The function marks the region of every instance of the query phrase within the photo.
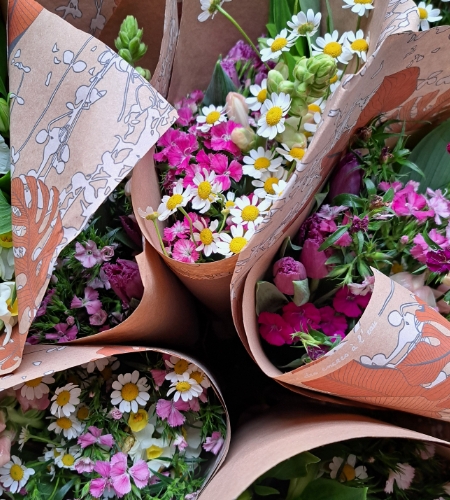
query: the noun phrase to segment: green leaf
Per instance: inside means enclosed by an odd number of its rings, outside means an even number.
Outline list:
[[[12,229],[11,206],[8,202],[3,192],[0,190],[0,234],[9,233]]]
[[[256,289],[256,314],[258,315],[262,312],[274,312],[278,311],[281,307],[285,305],[289,302],[285,295],[279,291],[277,287],[273,284],[269,282],[261,281],[257,282]]]
[[[212,104],[216,106],[224,106],[226,98],[229,92],[233,92],[238,91],[230,78],[224,71],[219,60],[216,64],[211,81],[205,94],[203,103],[206,107]]]
[[[0,190],[1,190],[9,194],[10,194],[11,186],[11,175],[10,170],[9,172],[1,177],[0,178]]]
[[[320,500],[366,500],[368,488],[353,488],[340,483],[334,480],[322,478],[319,478],[309,483],[304,490],[300,497],[295,498],[295,500]]]
[[[63,485],[57,492],[53,497],[54,500],[63,500],[68,492],[69,492],[75,482],[75,478],[72,478],[72,479]]]
[[[356,234],[358,242],[358,253],[361,253],[363,249],[364,241],[364,236],[362,232],[360,231],[359,230]]]
[[[337,205],[335,206],[341,205],[353,208],[360,208],[364,207],[364,200],[363,200],[357,196],[352,194],[345,194],[345,193],[335,197],[333,200],[333,205]]]
[[[326,239],[319,248],[318,251],[324,251],[335,243],[347,232],[350,227],[350,224],[341,227]]]
[[[287,28],[287,22],[291,19],[292,15],[289,5],[287,0],[273,0],[273,10],[274,22],[276,26],[277,32],[278,34],[282,29]]]
[[[0,15],[0,94],[6,99],[7,95],[8,75],[7,70],[8,66],[7,53],[7,39],[6,26],[3,20]]]
[[[365,264],[365,262],[360,259],[358,259],[357,262],[357,266],[360,276],[364,278],[368,276],[371,276],[370,268]]]
[[[376,195],[377,191],[375,184],[373,183],[371,179],[365,177],[364,182],[369,195]]]
[[[286,365],[279,366],[280,369],[284,369],[284,371],[287,371],[287,369],[292,370],[304,365],[305,363],[304,359],[303,358],[299,358],[291,362]]]
[[[295,59],[294,58],[289,52],[285,52],[284,55],[285,58],[289,69],[289,74],[290,80],[293,80],[293,73],[296,63]]]
[[[281,493],[276,489],[268,486],[260,485],[255,485],[254,488],[255,493],[260,496],[268,496]]]
[[[293,457],[277,465],[262,476],[261,479],[268,477],[281,480],[290,480],[299,477],[307,476],[307,469],[310,464],[314,464],[320,462],[320,458],[308,452],[304,452]]]
[[[388,203],[389,203],[393,200],[395,193],[395,192],[393,188],[390,188],[385,194],[383,197],[383,202]]]
[[[266,25],[267,30],[270,37],[275,38],[277,34],[277,30],[275,24],[270,23]]]
[[[298,306],[306,304],[309,300],[310,296],[309,283],[308,279],[304,279],[306,280],[294,281],[292,282],[294,287],[294,293],[293,302]]]
[[[292,243],[290,237],[289,237],[284,240],[279,252],[280,258],[282,258],[286,256],[293,256],[297,254],[301,249],[301,247],[296,245]]]

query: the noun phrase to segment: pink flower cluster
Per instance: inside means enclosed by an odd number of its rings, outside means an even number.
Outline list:
[[[111,448],[114,444],[114,440],[111,434],[102,435],[102,430],[94,426],[88,427],[88,432],[78,437],[78,443],[82,449],[86,448],[95,444],[105,448]]]

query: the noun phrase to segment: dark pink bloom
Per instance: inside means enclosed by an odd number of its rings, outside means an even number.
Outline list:
[[[194,102],[198,104],[199,103],[203,101],[204,97],[204,92],[201,90],[195,90],[190,94],[190,98],[194,100]]]
[[[224,71],[232,81],[235,86],[239,88],[240,84],[238,74],[236,68],[235,61],[231,59],[225,58],[220,62],[221,66]]]
[[[80,474],[93,472],[94,468],[94,461],[93,461],[88,457],[80,457],[80,458],[76,460],[74,466],[77,472]]]
[[[415,192],[412,184],[408,183],[404,188],[396,193],[392,202],[392,208],[397,215],[402,216],[407,216],[411,215],[415,217],[420,221],[424,221],[426,218],[434,216],[434,211],[430,210],[422,211],[427,205],[427,201],[425,197]]]
[[[188,444],[184,437],[182,435],[178,435],[173,443],[176,448],[177,446],[180,452],[188,447]]]
[[[425,263],[427,259],[427,255],[430,250],[429,246],[422,235],[423,234],[419,234],[414,237],[413,241],[416,245],[411,248],[411,254],[414,258],[420,262]],[[432,229],[428,235],[431,240],[442,248],[444,249],[448,247],[450,243],[447,239],[447,237],[439,233],[436,229]]]
[[[154,159],[158,162],[162,162],[167,161],[167,152],[168,148],[174,145],[177,140],[183,132],[177,129],[171,128],[160,138],[157,144],[160,147],[165,148],[160,152],[154,154]]]
[[[47,333],[44,337],[48,340],[57,340],[59,343],[68,342],[76,339],[78,331],[76,324],[70,327],[65,323],[59,323],[54,326],[56,333]]]
[[[435,191],[429,188],[427,190],[427,195],[429,196],[428,205],[430,209],[434,210],[435,216],[435,222],[440,225],[442,222],[441,217],[447,220],[450,216],[450,204],[448,200],[444,197],[440,189]]]
[[[329,258],[324,251],[318,251],[318,247],[323,243],[312,239],[308,239],[304,242],[300,258],[300,262],[304,265],[308,277],[314,279],[324,279],[328,274],[328,268],[325,263]]]
[[[283,307],[283,319],[293,328],[294,332],[303,332],[307,333],[309,329],[318,329],[321,318],[319,310],[311,303],[307,303],[301,306],[297,306],[292,302]]]
[[[351,245],[352,243],[352,239],[349,233],[350,232],[347,232],[343,234],[335,243],[336,246],[345,247],[347,247]]]
[[[171,243],[177,239],[185,239],[189,237],[190,230],[189,225],[182,221],[177,221],[170,227],[164,228],[164,238],[167,242]]]
[[[450,272],[450,249],[446,249],[434,250],[429,250],[426,257],[426,264],[431,271],[441,273],[447,272],[446,273]]]
[[[36,318],[42,316],[46,313],[47,307],[50,303],[51,302],[53,297],[56,292],[56,289],[49,289],[46,294],[45,298],[43,299],[39,308],[36,314]]]
[[[241,156],[241,151],[231,139],[231,135],[232,131],[236,128],[240,128],[240,125],[232,121],[226,121],[228,122],[223,122],[211,128],[211,142],[210,146],[212,150],[217,151],[226,151],[236,156]]]
[[[118,258],[115,264],[105,263],[103,267],[105,273],[115,294],[120,298],[125,307],[128,307],[132,299],[141,300],[144,292],[144,288],[137,263],[133,261]]]
[[[97,247],[96,243],[89,239],[85,244],[85,246],[78,242],[76,242],[75,249],[76,250],[74,256],[85,268],[91,268],[103,261],[101,254]]]
[[[95,444],[109,448],[111,448],[114,444],[114,440],[111,434],[102,435],[102,430],[94,426],[88,427],[88,432],[78,437],[78,443],[83,449],[92,445]]]
[[[365,232],[366,232],[368,228],[369,220],[368,216],[366,216],[361,219],[357,216],[355,215],[352,220],[352,224],[349,231],[352,234],[360,231]]]
[[[174,245],[172,252],[172,257],[176,260],[182,262],[189,263],[193,263],[198,260],[200,256],[196,249],[196,245],[190,240],[178,240]]]
[[[391,188],[396,192],[400,190],[403,186],[401,182],[400,181],[396,181],[392,183],[391,183],[384,181],[379,184],[378,188],[381,190],[385,192],[389,191]]]
[[[319,309],[320,315],[320,325],[319,330],[329,336],[332,336],[339,332],[345,333],[348,327],[347,322],[344,316],[337,314],[335,310],[331,306],[327,306]]]
[[[178,138],[174,144],[168,147],[165,153],[166,154],[169,165],[176,168],[176,175],[181,174],[186,168],[193,157],[193,153],[198,150],[198,141],[194,134],[182,133]]]
[[[212,452],[216,456],[220,451],[224,443],[224,440],[220,432],[216,431],[214,431],[211,436],[212,437],[207,437],[204,444],[203,445],[204,450],[208,452]]]
[[[307,352],[311,360],[314,361],[322,357],[329,351],[328,347],[322,346],[308,346],[307,348]]]
[[[156,412],[159,417],[163,420],[167,420],[169,426],[173,427],[177,427],[183,425],[185,421],[185,418],[175,406],[174,402],[162,399],[157,402],[156,408]]]
[[[133,480],[136,486],[140,489],[144,488],[148,484],[150,477],[150,472],[147,463],[143,460],[139,458],[129,470],[129,473]]]
[[[293,340],[291,334],[295,332],[292,327],[278,314],[267,312],[263,312],[258,316],[259,332],[262,338],[272,345],[280,346],[286,344],[292,344]]]
[[[232,162],[228,166],[228,157],[223,154],[217,154],[213,155],[209,155],[211,168],[217,175],[216,180],[222,184],[222,189],[225,191],[231,188],[231,182],[230,178],[238,182],[239,182],[243,174],[242,165],[235,160],[230,161]]]
[[[183,401],[180,399],[176,402],[175,402],[174,406],[177,410],[181,412],[181,411],[185,412],[190,410],[190,406],[189,401]]]
[[[371,294],[361,295],[353,295],[348,287],[344,286],[338,291],[334,297],[333,302],[333,306],[336,311],[343,314],[348,317],[353,318],[359,318],[362,314],[363,310],[367,307],[371,297]]]
[[[285,257],[275,262],[273,269],[274,283],[281,292],[288,295],[294,295],[294,288],[293,281],[298,281],[307,279],[306,270],[302,263],[290,257]]]
[[[360,163],[356,156],[352,153],[347,153],[342,159],[334,171],[330,183],[329,200],[333,200],[337,196],[344,193],[349,194],[359,195],[361,190],[362,178],[363,171],[360,167]]]
[[[199,173],[203,174],[203,167],[199,164],[193,163],[195,164],[189,164],[186,169],[185,172],[185,176],[183,180],[183,187],[186,187],[185,188],[189,186],[193,187],[197,187],[193,181],[194,178],[197,173]],[[208,171],[209,173],[209,169],[208,167]]]
[[[72,298],[71,307],[72,309],[85,307],[88,314],[91,315],[96,313],[101,310],[102,304],[100,300],[98,300],[99,294],[96,290],[89,286],[85,288],[84,296],[84,300],[77,297]]]
[[[191,108],[189,107],[182,107],[177,110],[178,112],[178,118],[176,122],[176,124],[182,127],[190,126],[193,120],[193,112]]]
[[[450,153],[450,143],[446,145],[448,146],[446,148],[448,153]]]
[[[152,376],[156,386],[160,387],[161,386],[162,386],[165,381],[165,377],[167,372],[164,370],[152,369],[154,370],[150,370],[150,372]]]
[[[189,405],[189,409],[194,412],[198,412],[200,409],[199,401],[198,398],[194,398],[188,401]],[[202,394],[200,397],[201,400],[201,396],[204,394],[202,392]],[[205,392],[205,389],[204,390]]]
[[[90,315],[89,321],[90,325],[95,326],[100,326],[104,324],[107,319],[108,316],[105,310],[102,309],[91,316]]]

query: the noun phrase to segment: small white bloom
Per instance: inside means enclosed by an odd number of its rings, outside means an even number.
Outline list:
[[[203,391],[202,387],[198,384],[196,380],[190,377],[190,374],[184,373],[180,380],[172,382],[171,386],[167,392],[167,396],[173,394],[173,399],[176,403],[180,398],[185,402],[198,397]]]
[[[254,84],[249,87],[249,90],[253,97],[246,98],[246,102],[248,105],[250,110],[255,111],[259,111],[267,98],[267,79],[264,79],[261,83],[261,85]]]
[[[0,481],[4,487],[9,489],[10,492],[14,494],[17,493],[25,486],[31,475],[35,474],[35,470],[31,468],[27,468],[26,465],[23,465],[21,459],[13,455],[10,461],[0,468]]]
[[[397,466],[397,472],[390,470],[388,479],[386,483],[384,491],[389,494],[394,492],[394,481],[400,490],[405,490],[410,487],[415,475],[415,469],[411,465],[398,463]]]
[[[275,152],[267,151],[262,147],[258,147],[258,150],[253,149],[244,157],[243,174],[252,177],[256,179],[260,179],[262,175],[267,172],[276,172],[282,163],[282,157],[274,158]]]
[[[423,32],[430,29],[430,22],[436,22],[441,20],[443,16],[440,16],[440,9],[434,8],[431,4],[427,4],[423,1],[418,4],[418,9],[420,21],[420,28]]]
[[[308,142],[312,142],[311,141],[313,137],[316,133],[321,122],[321,117],[320,113],[314,113],[312,116],[312,122],[307,122],[303,124],[304,130],[307,132]]]
[[[201,387],[205,389],[210,388],[211,384],[205,373],[199,368],[195,365],[190,365],[194,368],[192,368],[190,374],[190,378],[195,380]]]
[[[220,237],[222,241],[217,244],[220,253],[226,257],[230,257],[233,255],[238,254],[244,249],[255,232],[254,227],[250,227],[244,234],[244,229],[242,224],[231,227],[231,236],[225,233],[221,233]]]
[[[111,394],[111,403],[115,406],[119,405],[119,410],[124,413],[130,413],[128,412],[138,413],[139,406],[145,406],[150,398],[148,391],[147,380],[145,377],[139,378],[139,373],[136,369],[133,373],[120,374],[117,380],[113,382],[112,387],[114,390]]]
[[[19,437],[18,444],[19,442],[19,450],[22,451],[24,445],[30,438],[30,433],[28,430],[28,426],[24,427],[22,427]]]
[[[148,206],[147,207],[145,211],[140,208],[139,206],[138,211],[138,212],[141,218],[148,220],[154,220],[158,218],[160,214],[156,211],[154,211],[152,207]]]
[[[207,133],[212,127],[221,123],[228,120],[225,114],[225,110],[223,106],[218,106],[210,105],[202,108],[203,115],[199,115],[196,120],[199,125],[197,128],[202,132]]]
[[[44,448],[44,456],[39,458],[39,461],[54,461],[64,450],[65,445],[66,443],[64,439],[62,439],[60,445],[60,447],[58,447],[53,444],[47,444],[46,448]]]
[[[271,195],[275,195],[274,185],[280,183],[280,180],[285,180],[288,173],[283,167],[279,167],[275,172],[266,172],[262,175],[260,180],[256,180],[252,181],[252,185],[256,187],[254,193],[258,198],[263,199],[267,198]]]
[[[271,205],[271,201],[266,199],[262,201],[259,200],[257,196],[253,196],[251,200],[248,196],[243,196],[240,198],[236,199],[235,206],[230,211],[233,223],[238,224],[253,224],[255,227],[263,221],[268,212]]]
[[[184,191],[182,178],[180,179],[174,187],[172,196],[167,195],[163,197],[162,201],[158,209],[159,215],[158,219],[162,221],[166,220],[168,217],[177,211],[179,207],[184,207],[188,204],[192,197],[191,191],[191,187],[189,185]]]
[[[222,191],[222,184],[216,181],[216,175],[214,171],[208,173],[207,169],[203,169],[203,174],[198,172],[194,175],[193,183],[197,186],[191,190],[192,198],[192,208],[199,211],[200,213],[204,213],[208,211],[213,203],[217,200],[218,196]]]
[[[81,389],[76,385],[69,383],[62,387],[56,389],[55,393],[51,400],[53,402],[49,412],[58,417],[65,416],[70,416],[75,410],[76,405],[80,403],[79,397],[81,393]]]
[[[271,98],[265,101],[261,109],[261,117],[258,122],[258,135],[269,139],[270,140],[274,139],[278,133],[282,133],[285,129],[285,116],[289,110],[291,102],[291,99],[289,95],[282,93],[278,94],[276,93],[272,93]]]
[[[288,27],[294,32],[301,36],[314,36],[320,26],[321,18],[322,16],[320,12],[315,14],[312,9],[308,9],[306,14],[301,11],[296,15],[292,16],[292,20],[287,22]]]
[[[261,49],[261,60],[264,62],[270,60],[277,60],[283,52],[289,51],[299,37],[297,33],[288,33],[287,29],[283,29],[275,38],[276,39],[268,38],[267,43],[268,47]]]
[[[367,61],[367,54],[369,47],[370,38],[369,34],[365,39],[364,37],[364,33],[361,29],[354,33],[350,31],[346,33],[346,39],[343,45],[354,54],[355,54],[359,57],[365,62]]]
[[[175,356],[169,356],[171,357],[167,360],[165,362],[167,368],[173,370],[166,374],[165,379],[171,381],[171,382],[178,381],[182,379],[185,373],[189,374],[195,369],[195,365],[191,364],[183,358],[179,358]]]
[[[267,196],[267,199],[269,199],[273,202],[283,197],[284,191],[285,191],[288,184],[286,181],[282,180],[281,179],[278,183],[273,185],[273,189],[274,193],[273,195],[271,194]],[[298,166],[296,170],[299,170]]]
[[[86,369],[87,373],[92,374],[96,369],[101,372],[109,365],[111,365],[111,369],[116,369],[120,366],[120,362],[119,362],[117,357],[111,356],[112,357],[100,358],[81,365],[82,368]]]
[[[53,431],[57,434],[61,434],[68,439],[73,439],[79,436],[83,431],[83,426],[73,414],[69,417],[62,417],[58,418],[51,422],[48,428],[49,431]]]
[[[333,94],[341,84],[341,79],[343,72],[342,70],[338,70],[336,75],[330,81],[330,90],[331,94]]]
[[[202,22],[206,21],[210,16],[212,19],[217,11],[217,5],[221,6],[225,2],[232,1],[230,0],[200,0],[201,8],[203,12],[198,16],[198,21]]]
[[[28,400],[41,399],[44,395],[49,393],[49,388],[47,384],[51,384],[55,382],[54,378],[50,376],[45,376],[14,386],[14,390],[20,390],[21,396],[26,398]]]
[[[282,148],[277,148],[276,151],[281,155],[285,157],[288,162],[296,161],[297,170],[302,163],[302,160],[306,152],[306,150],[302,148],[294,146],[295,147],[290,148],[284,143],[282,143]]]
[[[6,334],[3,343],[4,347],[10,340],[13,326],[17,323],[18,308],[17,307],[17,297],[13,305],[11,304],[11,300],[16,284],[13,282],[0,283],[0,330],[4,327]]]
[[[82,451],[80,446],[72,446],[68,450],[62,449],[61,451],[55,459],[55,463],[58,467],[71,470],[75,470],[75,463],[77,459],[81,456]]]
[[[193,227],[199,232],[194,232],[194,241],[200,245],[195,249],[198,251],[203,251],[204,255],[207,257],[214,253],[217,253],[218,249],[216,244],[219,239],[219,235],[216,231],[219,224],[219,220],[214,220],[208,224],[203,218],[193,223]]]
[[[373,0],[343,0],[347,4],[342,7],[345,9],[351,8],[351,11],[361,16],[368,15],[370,10],[374,9]]]
[[[345,38],[346,40],[345,34],[339,38],[339,34],[336,29],[332,34],[326,33],[323,37],[319,37],[316,39],[316,43],[312,45],[313,50],[311,55],[316,55],[324,53],[336,59],[343,64],[348,64],[351,59],[353,58],[353,54],[344,46]]]
[[[333,479],[337,479],[337,474],[343,463],[344,466],[341,471],[341,476],[344,476],[344,481],[347,481],[355,479],[365,479],[368,477],[367,470],[365,466],[359,466],[355,468],[356,462],[356,457],[354,454],[350,454],[344,464],[344,459],[340,457],[334,457],[332,461],[329,466],[331,471],[329,476]]]

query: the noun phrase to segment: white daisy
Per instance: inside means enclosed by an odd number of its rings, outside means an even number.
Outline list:
[[[62,417],[58,418],[51,422],[48,428],[49,431],[53,431],[59,435],[62,431],[63,436],[69,439],[73,439],[79,436],[83,431],[83,426],[73,414],[69,417]]]
[[[187,373],[189,374],[194,368],[195,370],[195,365],[191,364],[186,360],[182,358],[179,358],[175,356],[169,356],[171,357],[167,360],[165,362],[167,368],[173,370],[166,374],[165,379],[172,382],[181,380],[184,374]]]
[[[180,398],[185,402],[198,397],[203,391],[202,387],[198,384],[196,380],[190,377],[190,374],[185,372],[181,378],[177,381],[172,382],[171,386],[167,392],[167,396],[173,394],[173,399],[176,403]]]
[[[319,99],[310,104],[308,104],[308,113],[317,113],[315,112],[322,114],[325,109],[326,105],[326,101],[323,99]]]
[[[137,413],[140,405],[144,407],[150,398],[148,392],[149,388],[146,383],[147,381],[146,377],[139,378],[139,373],[136,369],[133,373],[120,374],[117,381],[113,382],[112,387],[114,390],[111,394],[111,401],[114,406],[119,405],[119,410],[124,413],[128,413],[131,411]]]
[[[277,184],[273,184],[272,188],[273,188],[274,193],[273,195],[271,194],[267,196],[267,199],[269,199],[273,202],[274,202],[279,199],[282,198],[284,192],[288,184],[285,180],[280,180]],[[300,169],[297,166],[297,170],[301,171],[302,169],[303,171],[304,167]]]
[[[330,90],[331,94],[333,94],[341,84],[341,79],[343,72],[342,70],[338,70],[336,75],[331,79],[330,80]]]
[[[145,211],[140,208],[139,206],[138,211],[138,212],[141,218],[148,220],[154,220],[158,218],[160,214],[156,211],[154,211],[152,207],[148,206],[147,207]]]
[[[21,459],[13,455],[10,461],[0,468],[0,481],[5,488],[9,489],[10,492],[14,494],[19,492],[26,484],[31,475],[35,474],[35,470],[31,468],[27,468],[26,465],[23,465]]]
[[[251,227],[244,233],[243,225],[239,224],[231,227],[231,236],[225,233],[221,233],[220,236],[222,241],[217,244],[220,253],[226,257],[230,257],[233,255],[238,254],[244,249],[251,238],[254,235],[255,231],[254,227]]]
[[[206,133],[214,126],[218,124],[227,120],[227,118],[225,114],[225,110],[223,106],[218,106],[210,105],[202,108],[203,115],[199,115],[197,118],[197,122],[199,125],[197,128],[202,132]]]
[[[53,402],[49,412],[58,417],[65,416],[69,416],[75,411],[75,407],[80,403],[79,395],[80,397],[81,390],[78,386],[70,383],[62,387],[56,389],[55,393],[51,400]]]
[[[223,208],[222,213],[229,213],[229,210],[236,205],[235,204],[236,195],[234,192],[230,191],[229,191],[226,198],[224,210]]]
[[[191,187],[189,185],[184,191],[183,185],[183,181],[181,178],[174,187],[172,196],[167,195],[163,197],[162,201],[158,209],[159,215],[158,219],[162,221],[166,220],[168,217],[177,211],[179,207],[185,207],[192,197],[191,191]]]
[[[368,34],[367,38],[364,38],[364,33],[362,29],[361,29],[356,32],[356,34],[350,31],[346,33],[346,39],[343,45],[354,54],[355,54],[359,57],[365,62],[367,61],[367,54],[369,47],[370,37]]]
[[[264,62],[270,60],[277,60],[283,52],[289,51],[299,37],[299,35],[295,33],[288,33],[287,29],[283,29],[275,38],[276,39],[268,38],[267,43],[268,47],[261,49],[261,60]]]
[[[62,439],[60,445],[61,446],[55,446],[55,445],[51,443],[46,445],[46,448],[44,448],[44,456],[39,458],[39,461],[53,461],[64,451],[64,447],[66,443],[64,439]]]
[[[282,148],[277,148],[276,151],[281,155],[285,157],[288,162],[296,161],[296,168],[302,163],[302,160],[306,152],[305,148],[296,147],[294,144],[294,147],[290,148],[284,143],[282,143]]]
[[[344,46],[345,38],[345,34],[339,38],[339,34],[336,29],[331,35],[327,33],[322,37],[318,37],[316,40],[316,44],[312,45],[313,50],[311,55],[316,55],[324,53],[336,59],[343,64],[347,64],[353,58],[353,54]]]
[[[16,297],[15,303],[11,305],[11,300],[16,286],[15,282],[4,282],[0,284],[0,326],[1,324],[0,331],[5,330],[6,334],[2,342],[3,346],[10,342],[13,326],[17,323],[18,311],[18,302]]]
[[[275,152],[267,151],[262,147],[258,147],[257,151],[254,149],[249,152],[249,155],[244,157],[243,173],[256,179],[260,179],[263,173],[277,171],[282,162],[282,157],[274,158]]]
[[[161,437],[162,438],[153,438],[146,442],[147,446],[144,452],[144,457],[151,472],[151,473],[155,473],[170,466],[171,462],[164,459],[172,459],[176,451],[176,447],[165,438]]]
[[[320,113],[314,113],[312,116],[311,121],[303,124],[304,130],[309,142],[311,141],[313,137],[316,133],[321,122],[321,117]]]
[[[255,111],[259,111],[267,97],[268,92],[267,91],[267,79],[264,79],[261,83],[261,85],[254,84],[249,87],[249,90],[253,97],[246,98],[246,102],[250,110]]]
[[[350,481],[354,479],[365,479],[368,477],[367,470],[365,466],[359,466],[355,468],[356,462],[356,455],[350,454],[347,459],[346,463],[344,463],[344,459],[340,457],[334,457],[332,461],[329,465],[330,471],[330,476],[333,480],[337,478],[337,474],[342,465],[343,465],[340,476],[338,479],[344,481]]]
[[[294,32],[301,36],[314,36],[318,29],[319,29],[322,15],[319,13],[315,14],[312,9],[308,9],[306,14],[301,11],[296,15],[292,16],[292,20],[287,22],[288,27]]]
[[[231,213],[233,223],[238,224],[253,224],[255,227],[263,221],[268,212],[271,205],[271,201],[267,199],[260,201],[257,196],[253,196],[252,199],[244,195],[240,198],[236,199],[236,206],[230,210],[230,215]]]
[[[212,19],[217,11],[217,6],[221,6],[225,2],[232,1],[230,0],[200,0],[200,5],[203,12],[198,16],[198,21],[202,22],[206,21],[210,16]]]
[[[423,1],[418,4],[418,9],[420,21],[420,28],[423,32],[430,29],[430,22],[436,22],[441,20],[443,16],[440,16],[440,9],[434,8],[431,4],[427,4]]]
[[[30,433],[28,430],[28,426],[24,426],[26,427],[22,427],[19,437],[18,442],[20,446],[19,445],[19,450],[22,451],[24,445],[30,438]]]
[[[201,369],[194,365],[192,365],[193,367],[192,371],[190,373],[190,378],[196,381],[201,387],[205,389],[209,388],[212,385],[206,375]]]
[[[14,390],[20,390],[20,394],[28,400],[41,399],[44,395],[49,393],[49,388],[47,384],[50,384],[55,382],[54,378],[50,376],[45,376],[14,386]]]
[[[204,255],[207,257],[214,253],[217,253],[217,246],[216,244],[219,239],[219,235],[216,231],[219,224],[219,220],[215,220],[208,224],[203,218],[193,223],[193,227],[199,231],[194,233],[194,241],[200,245],[195,249],[198,251],[203,251]]]
[[[71,470],[75,470],[75,462],[81,455],[82,451],[80,446],[73,446],[68,449],[70,450],[62,449],[60,452],[55,458],[55,463],[58,467]]]
[[[270,140],[274,139],[278,133],[282,133],[285,129],[285,116],[289,110],[291,102],[291,99],[289,95],[282,93],[278,94],[276,93],[272,93],[271,98],[265,101],[261,109],[261,113],[262,115],[258,122],[258,135],[269,139]]]
[[[222,184],[216,181],[216,175],[214,171],[208,173],[207,169],[203,169],[203,174],[198,172],[194,175],[193,183],[197,186],[191,190],[192,198],[192,208],[199,211],[201,214],[207,212],[210,208],[212,203],[214,203],[217,199],[222,190]]]
[[[347,5],[342,6],[345,9],[351,8],[351,11],[361,16],[368,15],[370,10],[374,9],[373,0],[343,0]]]
[[[114,369],[119,368],[120,364],[117,357],[111,356],[112,357],[100,358],[81,365],[82,368],[86,369],[87,373],[93,373],[96,369],[101,373],[109,364]]]
[[[260,180],[256,180],[252,181],[252,185],[256,187],[254,193],[258,198],[263,199],[267,198],[270,195],[276,194],[273,188],[274,184],[278,184],[280,180],[285,180],[288,173],[283,167],[279,167],[276,172],[266,172],[262,175]]]

